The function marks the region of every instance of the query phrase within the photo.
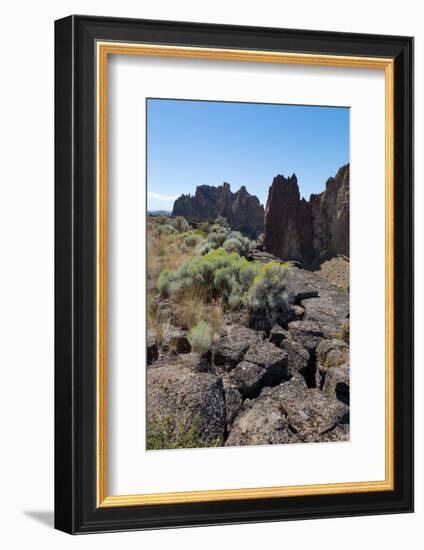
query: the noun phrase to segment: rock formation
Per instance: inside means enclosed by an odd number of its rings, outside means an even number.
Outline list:
[[[225,218],[232,229],[237,230],[255,236],[263,231],[264,223],[264,209],[256,196],[250,195],[245,186],[242,186],[237,192],[233,193],[230,188],[230,184],[224,182],[223,185],[217,187],[205,185],[197,186],[194,196],[188,195],[182,195],[175,201],[173,209],[172,215],[180,215],[188,218],[213,220],[220,216]]]
[[[295,260],[307,265],[317,264],[338,254],[349,255],[349,164],[341,167],[334,178],[329,178],[326,183],[325,191],[319,194],[311,194],[309,202],[300,197],[297,179],[294,174],[289,178],[279,175],[275,177],[269,191],[265,214],[264,241],[264,246],[267,251],[285,260]]]

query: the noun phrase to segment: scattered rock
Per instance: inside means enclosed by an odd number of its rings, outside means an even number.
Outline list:
[[[324,395],[321,391],[314,389],[307,389],[304,380],[298,376],[289,381],[273,388],[264,388],[259,397],[253,400],[246,400],[242,410],[236,418],[225,445],[244,445],[276,443],[284,443],[326,441],[343,441],[348,439],[349,428],[343,425],[348,411],[348,407],[336,399]]]
[[[289,443],[289,428],[287,419],[280,411],[277,403],[263,399],[261,400],[257,399],[251,404],[249,403],[235,419],[232,428],[226,441],[225,446],[234,446],[257,445]]]
[[[339,366],[345,363],[349,360],[349,347],[344,341],[337,339],[333,339],[331,340],[322,340],[319,344],[316,350],[317,364],[318,368],[322,370],[328,370],[329,368]]]
[[[209,354],[203,354],[196,363],[195,368],[196,372],[210,372],[212,371],[212,367],[210,363],[210,359]]]
[[[320,264],[319,275],[338,287],[343,291],[347,292],[350,284],[350,266],[349,257],[342,255],[338,255]]]
[[[299,440],[307,442],[314,441],[319,441],[322,435],[336,426],[344,423],[349,410],[347,406],[338,400],[324,394],[320,390],[314,389],[303,390],[290,382],[271,389],[268,395],[279,402],[285,413],[292,431],[296,434]]]
[[[164,341],[163,348],[166,350],[172,350],[176,352],[182,354],[191,352],[191,346],[187,336],[186,332],[180,329],[174,327],[170,327],[166,332],[164,336]]]
[[[290,333],[289,332],[278,325],[274,325],[270,332],[269,341],[273,343],[274,345],[279,346],[280,346],[284,339],[290,337]]]
[[[262,341],[264,337],[264,333],[255,331],[245,327],[236,326],[234,327],[229,327],[226,335],[219,338],[214,344],[212,350],[213,360],[215,365],[223,367],[228,371],[235,367],[243,358],[245,354],[251,345],[255,345]]]
[[[241,361],[231,372],[231,378],[235,386],[239,391],[243,397],[252,397],[258,395],[264,384],[263,379],[266,372],[264,368],[248,361]]]
[[[349,362],[349,348],[346,343],[341,340],[335,339],[330,340],[322,339],[316,350],[316,371],[315,375],[316,379],[316,387],[323,389],[327,374],[332,369],[340,366]]]
[[[302,320],[304,316],[305,310],[303,307],[295,304],[296,305],[292,305],[291,308],[293,315],[293,320]]]
[[[269,253],[262,250],[258,247],[257,247],[249,254],[248,259],[251,261],[258,261],[262,263],[268,263],[274,261],[279,261],[279,259],[275,256]]]
[[[151,364],[152,363],[156,360],[158,359],[159,353],[158,346],[156,340],[156,333],[154,330],[150,329],[147,332],[147,364]]]
[[[350,437],[350,429],[349,424],[338,424],[332,429],[321,435],[318,442],[332,442],[336,441],[338,442],[349,441]]]
[[[298,342],[292,338],[288,338],[283,341],[280,347],[287,352],[288,370],[289,375],[293,376],[298,373],[305,377],[310,363],[310,355],[308,351]]]
[[[268,341],[263,341],[251,347],[245,355],[244,360],[255,364],[261,367],[265,370],[264,381],[264,385],[273,385],[284,379],[288,379],[287,368],[287,353]]]
[[[347,405],[349,405],[350,399],[350,383],[349,364],[344,364],[339,366],[330,368],[325,375],[325,379],[322,390],[327,395],[336,398]]]
[[[225,412],[225,399],[222,379],[210,373],[195,373],[185,368],[176,368],[173,364],[147,370],[147,415],[149,419],[167,419],[180,428],[183,426],[189,429],[196,421],[199,432],[199,436],[206,442],[213,441],[224,437],[226,423]]]
[[[242,406],[242,396],[240,392],[236,388],[232,386],[225,387],[225,391],[226,417],[227,427],[228,431],[232,423],[237,414]]]
[[[294,321],[288,324],[288,329],[292,338],[297,341],[310,352],[314,352],[324,335],[319,324],[311,321],[303,320],[301,321]]]
[[[318,290],[312,288],[306,287],[297,288],[295,294],[294,292],[295,300],[296,302],[300,303],[301,301],[302,300],[319,297],[319,293]]]

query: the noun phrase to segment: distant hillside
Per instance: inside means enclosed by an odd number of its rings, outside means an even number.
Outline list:
[[[264,223],[264,209],[255,195],[251,195],[243,185],[236,193],[231,191],[229,183],[224,182],[221,186],[213,186],[203,185],[197,187],[194,196],[188,195],[182,195],[175,201],[172,214],[184,216],[188,218],[197,218],[212,221],[219,216],[225,217],[232,229],[244,232],[252,236],[256,236],[263,231]]]
[[[172,215],[170,211],[162,210],[157,210],[153,211],[147,211],[147,214],[150,216],[170,216]]]

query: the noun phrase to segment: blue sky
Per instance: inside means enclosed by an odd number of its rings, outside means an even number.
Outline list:
[[[339,167],[349,161],[349,108],[339,107],[320,107],[242,103],[147,99],[147,185],[149,210],[171,210],[176,197],[183,193],[194,193],[197,185],[207,184],[217,186],[227,180],[234,192],[244,185],[251,194],[257,195],[261,203],[265,204],[269,187],[277,174],[297,175],[301,195],[308,199],[310,194],[323,191],[327,178],[335,175]]]

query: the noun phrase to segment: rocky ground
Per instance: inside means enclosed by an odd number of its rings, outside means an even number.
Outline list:
[[[242,311],[225,311],[222,327],[210,351],[202,356],[192,352],[186,333],[178,327],[169,327],[159,346],[154,330],[149,330],[147,350],[147,388],[148,448],[254,445],[330,441],[344,441],[349,439],[349,295],[346,289],[329,281],[318,271],[312,272],[293,265],[288,283],[293,299],[291,320],[283,326],[276,325],[268,332],[250,329]],[[272,255],[256,250],[254,260],[269,262]]]
[[[350,286],[349,277],[349,258],[343,255],[338,255],[320,264],[319,274],[328,281],[339,287],[343,290],[348,291]]]

